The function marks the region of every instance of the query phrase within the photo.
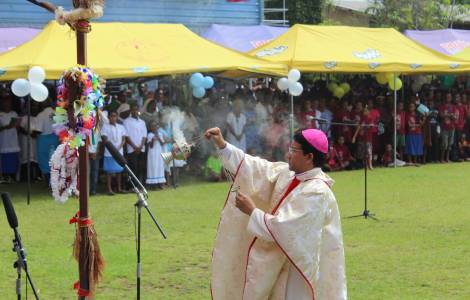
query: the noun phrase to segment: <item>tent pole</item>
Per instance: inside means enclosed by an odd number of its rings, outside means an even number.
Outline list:
[[[396,91],[397,76],[395,72],[394,75],[394,122],[393,129],[394,127],[393,141],[394,145],[393,149],[394,164],[394,168],[398,167],[397,166],[397,160],[396,156],[397,148],[397,130],[396,126],[397,114],[397,89]]]
[[[289,117],[290,129],[290,140],[291,144],[293,142],[294,128],[294,97],[293,95],[289,95],[290,97],[290,113]]]

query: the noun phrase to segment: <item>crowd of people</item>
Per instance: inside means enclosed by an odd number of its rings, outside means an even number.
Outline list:
[[[274,81],[265,79],[230,87],[220,82],[202,99],[188,98],[177,82],[164,84],[151,88],[145,83],[127,85],[118,93],[108,94],[102,115],[101,130],[96,133],[89,148],[90,164],[90,194],[96,194],[100,180],[109,196],[129,189],[121,175],[123,171],[103,145],[108,140],[125,156],[136,175],[151,188],[160,189],[170,185],[178,186],[180,169],[191,175],[201,176],[211,181],[222,181],[225,176],[214,148],[208,143],[201,142],[201,135],[204,129],[216,126],[221,128],[228,142],[250,154],[274,161],[284,160],[290,144],[290,106],[288,94],[278,90]],[[295,98],[293,116],[294,128],[318,128],[326,133],[330,142],[330,149],[323,168],[329,171],[394,165],[394,156],[398,165],[418,165],[431,162],[465,161],[470,159],[470,106],[465,77],[458,77],[452,87],[442,88],[438,77],[424,85],[415,93],[411,88],[398,92],[397,115],[394,115],[392,92],[381,86],[371,76],[354,76],[347,79],[352,89],[339,100],[328,90],[327,79],[305,80],[303,95]],[[25,180],[28,155],[32,164],[31,175],[32,180],[48,180],[50,155],[59,143],[53,131],[54,94],[51,88],[51,99],[42,103],[31,101],[30,128],[28,132],[26,100],[13,97],[6,85],[1,91],[0,133],[1,183]],[[171,152],[177,140],[197,144],[188,161],[176,160],[167,165],[160,153]],[[396,127],[396,150],[394,146],[394,128]],[[32,137],[28,152],[28,133]]]

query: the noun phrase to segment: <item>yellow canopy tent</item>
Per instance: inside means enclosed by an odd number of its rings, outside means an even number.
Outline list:
[[[462,51],[452,56],[453,58],[462,60],[466,60],[470,61],[470,47],[467,47]]]
[[[296,68],[303,72],[333,73],[337,72],[348,73],[370,73],[389,72],[412,73],[452,73],[470,71],[470,62],[449,57],[429,49],[409,39],[394,29],[388,28],[364,28],[358,27],[336,26],[295,25],[286,32],[271,42],[250,52],[255,57],[262,58],[272,62],[284,63],[290,68]]]
[[[88,36],[87,52],[88,56],[88,66],[105,79],[143,77],[171,74],[200,72],[236,71],[238,73],[256,73],[272,75],[285,75],[286,67],[281,64],[265,61],[221,47],[196,35],[184,26],[179,24],[104,23],[93,23],[91,32]],[[75,65],[76,57],[76,42],[75,33],[66,26],[61,26],[52,20],[39,35],[29,42],[0,56],[0,81],[13,80],[20,77],[26,77],[30,67],[37,65],[46,69],[47,79],[58,79],[65,70]]]

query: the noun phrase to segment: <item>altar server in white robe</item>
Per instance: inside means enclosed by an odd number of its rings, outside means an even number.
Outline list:
[[[211,293],[212,299],[219,300],[233,299],[256,300],[300,300],[309,299],[326,300],[347,299],[344,254],[339,210],[331,188],[334,181],[319,168],[328,150],[328,139],[321,130],[311,129],[296,132],[289,150],[288,163],[272,162],[248,155],[225,141],[219,128],[211,128],[205,132],[206,138],[213,140],[218,149],[225,168],[234,175],[234,181],[223,209],[213,251],[212,264]]]

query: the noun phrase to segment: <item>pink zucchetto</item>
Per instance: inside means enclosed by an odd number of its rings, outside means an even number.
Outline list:
[[[308,129],[301,132],[304,138],[316,149],[321,152],[326,154],[329,150],[328,145],[328,141],[327,137],[323,131],[316,129]]]

